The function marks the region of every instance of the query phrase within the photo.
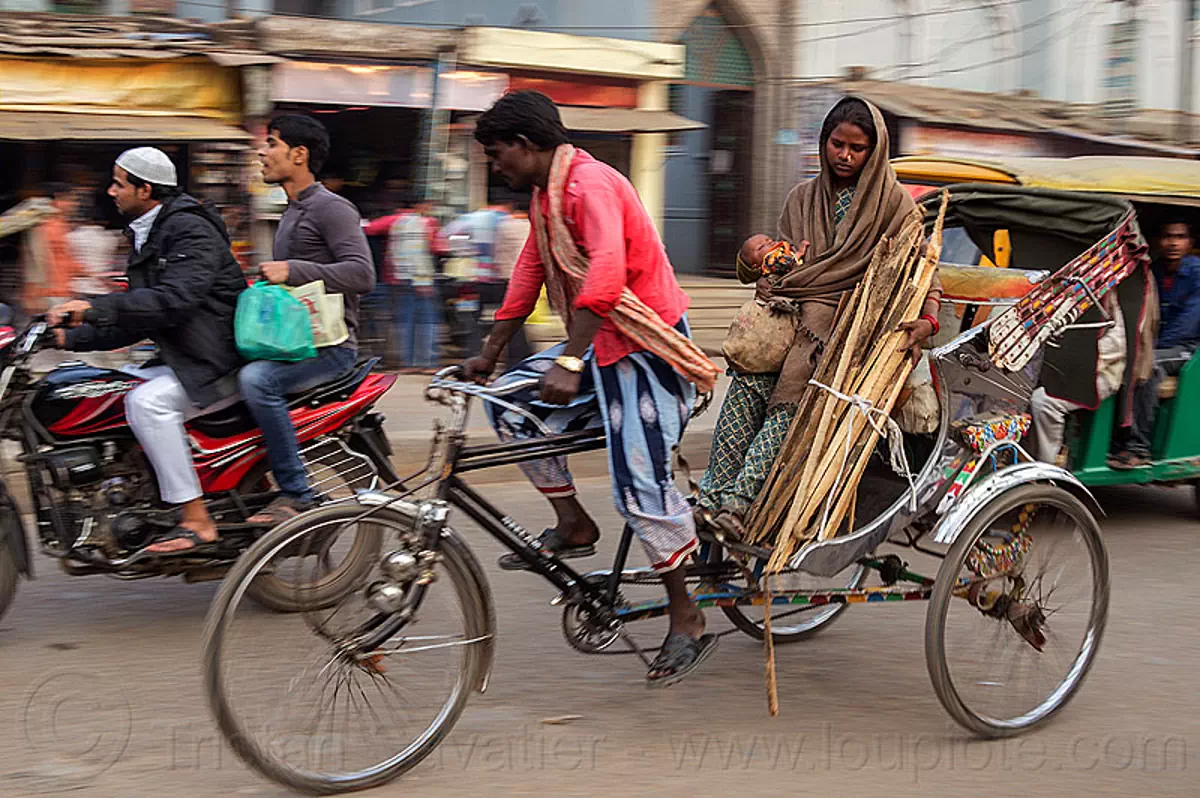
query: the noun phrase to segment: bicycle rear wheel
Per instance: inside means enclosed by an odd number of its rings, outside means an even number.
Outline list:
[[[327,794],[375,787],[394,779],[429,755],[451,730],[486,668],[481,644],[490,642],[493,626],[468,548],[449,528],[443,531],[436,560],[400,579],[394,566],[383,565],[395,551],[421,555],[411,514],[386,508],[356,523],[364,508],[350,503],[319,508],[292,519],[259,540],[236,564],[215,599],[206,622],[204,649],[205,681],[211,710],[231,747],[248,765],[274,781],[301,792]],[[384,553],[332,607],[285,615],[264,611],[248,599],[249,586],[284,548],[305,546],[308,538],[322,540],[360,534],[359,523],[382,537]],[[351,642],[369,620],[383,617],[367,597],[382,583],[398,586],[416,598],[410,622],[378,648],[365,652]]]
[[[830,625],[846,610],[848,605],[840,603],[821,604],[800,610],[794,607],[779,606],[773,609],[771,627],[772,640],[776,645],[797,642],[809,638]],[[773,593],[788,591],[818,591],[832,588],[843,589],[856,589],[862,587],[868,576],[866,568],[860,565],[854,565],[832,577],[819,577],[797,571],[786,571],[771,577],[770,583]],[[764,609],[760,606],[737,606],[721,607],[729,621],[741,631],[757,640],[765,640]]]
[[[1076,694],[1096,655],[1105,627],[1109,595],[1107,556],[1096,519],[1079,499],[1060,487],[1034,483],[1004,492],[976,514],[952,545],[938,573],[926,621],[926,662],[934,689],[946,710],[961,726],[983,737],[1005,737],[1026,731],[1050,719]]]

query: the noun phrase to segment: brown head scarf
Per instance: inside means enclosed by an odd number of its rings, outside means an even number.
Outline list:
[[[796,186],[789,194],[779,220],[780,236],[797,245],[803,240],[810,241],[809,255],[802,267],[786,274],[773,289],[772,294],[800,301],[799,332],[783,366],[780,380],[771,401],[772,405],[797,402],[813,372],[819,355],[833,328],[836,305],[843,293],[858,284],[868,266],[875,248],[885,235],[895,235],[916,204],[900,184],[889,161],[889,136],[881,112],[873,104],[856,97],[846,97],[833,107],[830,116],[846,103],[862,103],[869,110],[875,125],[876,143],[858,177],[853,203],[840,225],[835,223],[833,207],[835,193],[834,176],[824,148],[829,134],[824,129],[820,144],[821,172],[816,178]]]

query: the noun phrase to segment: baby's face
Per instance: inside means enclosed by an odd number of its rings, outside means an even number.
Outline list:
[[[771,250],[775,243],[770,237],[764,234],[756,234],[746,240],[741,251],[742,258],[749,266],[761,266],[767,253]]]

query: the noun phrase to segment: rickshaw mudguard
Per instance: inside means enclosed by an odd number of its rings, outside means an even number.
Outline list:
[[[1039,462],[1023,462],[1002,469],[975,484],[964,494],[960,496],[940,520],[933,532],[932,539],[936,544],[951,545],[975,516],[992,501],[1008,491],[1027,484],[1046,483],[1057,485],[1069,491],[1082,501],[1095,515],[1103,516],[1104,512],[1093,495],[1083,483],[1069,471],[1051,464]]]

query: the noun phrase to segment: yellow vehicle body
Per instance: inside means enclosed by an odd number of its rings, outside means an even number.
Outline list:
[[[1003,184],[1081,192],[1094,192],[1120,196],[1136,202],[1149,202],[1176,205],[1200,206],[1200,161],[1183,159],[1145,156],[1086,156],[1067,158],[1046,158],[1042,157],[981,159],[931,156],[906,156],[891,161],[902,183],[933,187],[970,182]]]

